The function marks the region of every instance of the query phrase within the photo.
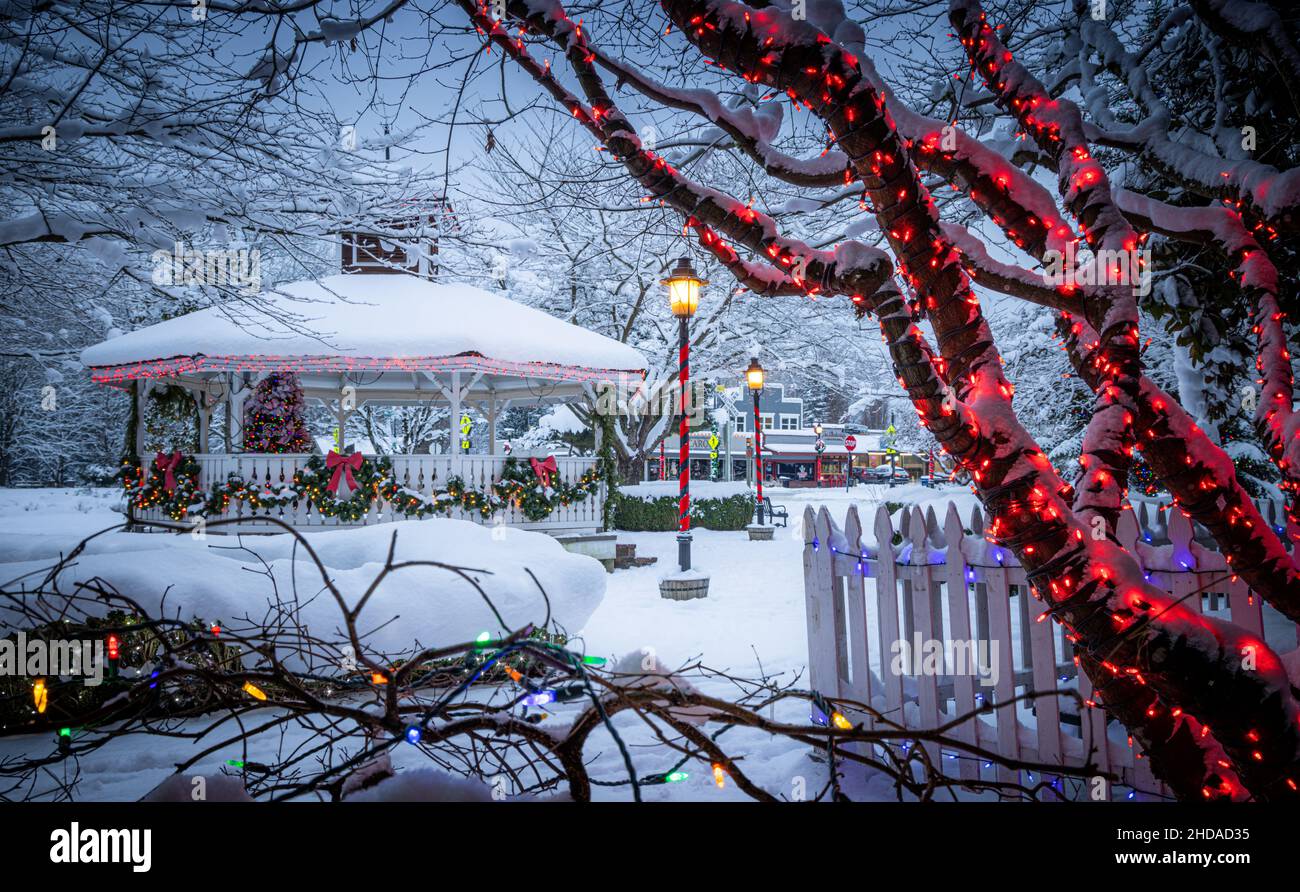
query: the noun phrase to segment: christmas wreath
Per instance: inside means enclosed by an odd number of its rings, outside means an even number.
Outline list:
[[[542,521],[558,508],[582,501],[599,489],[600,473],[594,468],[587,470],[575,484],[567,484],[559,478],[553,458],[542,461],[530,459],[531,468],[512,456],[506,459],[500,480],[491,487],[504,508],[513,505],[530,521]]]
[[[392,476],[392,460],[382,456],[369,461],[356,452],[345,456],[332,451],[327,457],[314,455],[309,458],[305,467],[294,474],[293,483],[294,489],[325,517],[337,517],[348,522],[358,522],[369,510]],[[346,481],[350,494],[345,498],[338,498],[338,491]]]
[[[199,488],[200,465],[194,458],[177,451],[170,453],[157,453],[147,472],[134,457],[126,459],[120,472],[125,490],[134,507],[139,510],[158,509],[175,521],[186,521],[195,512],[202,513],[204,499]]]

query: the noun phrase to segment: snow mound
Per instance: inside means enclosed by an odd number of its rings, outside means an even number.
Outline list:
[[[389,574],[379,585],[360,617],[367,647],[390,654],[417,647],[471,640],[485,630],[493,634],[548,620],[570,634],[581,629],[604,597],[607,573],[596,559],[568,552],[546,534],[448,519],[424,519],[307,534],[305,539],[348,606],[354,605],[376,579],[396,535],[394,562],[433,561],[464,568],[459,573],[432,566],[403,567]],[[299,615],[315,636],[341,643],[341,609],[306,550],[289,535],[191,538],[188,534],[166,535],[115,532],[99,537],[58,578],[61,591],[96,577],[138,600],[148,611],[229,623],[244,615],[260,620],[275,597],[281,603],[297,599]],[[32,543],[19,537],[0,537],[0,579],[27,577],[29,587],[44,577],[53,562],[48,554],[34,560]],[[0,627],[15,620],[7,610],[0,610]],[[490,600],[505,623],[499,622],[485,600]],[[50,546],[67,552],[67,541]]]
[[[189,802],[193,801],[214,802],[251,802],[255,801],[247,793],[242,780],[236,776],[221,774],[201,775],[173,774],[144,796],[140,801],[151,802]],[[195,781],[201,777],[204,783],[196,785]]]
[[[373,786],[345,797],[344,802],[490,802],[494,800],[493,787],[479,779],[456,776],[431,768],[419,768],[401,771],[380,781]],[[543,798],[538,801],[559,801],[570,799],[566,793]],[[537,800],[534,796],[509,796],[510,801]]]

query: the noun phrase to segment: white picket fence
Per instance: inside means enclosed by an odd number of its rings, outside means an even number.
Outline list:
[[[1044,607],[1032,598],[1024,571],[1010,551],[986,541],[978,506],[965,521],[951,502],[941,525],[932,508],[905,510],[898,544],[890,513],[882,504],[874,515],[873,536],[865,535],[856,506],[850,507],[842,529],[825,510],[806,509],[803,517],[804,559],[810,686],[823,694],[869,704],[882,715],[911,729],[932,729],[989,704],[1005,704],[1025,693],[1063,692],[989,710],[954,727],[949,736],[1008,758],[1044,764],[1081,767],[1089,762],[1121,779],[1109,791],[1113,798],[1154,798],[1168,794],[1116,722],[1108,726],[1104,711],[1078,705],[1092,696],[1092,684],[1075,664],[1071,646],[1058,624],[1037,621]],[[1281,654],[1297,648],[1297,627],[1262,604],[1242,581],[1234,581],[1222,556],[1194,541],[1193,524],[1175,508],[1164,527],[1141,530],[1132,510],[1122,514],[1117,537],[1141,563],[1151,582],[1176,597],[1188,596],[1187,606],[1231,621],[1261,635]],[[996,656],[996,684],[985,688],[976,675],[954,673],[953,653],[944,658],[944,674],[915,673],[894,663],[896,641],[916,642],[917,638],[942,642],[988,642],[988,653]],[[927,754],[951,776],[1039,784],[1045,779],[926,743]],[[1082,786],[1047,777],[1066,795],[1081,794]],[[876,727],[869,713],[848,717]]]
[[[449,477],[460,476],[469,488],[483,490],[500,478],[507,457],[500,455],[470,454],[462,455],[389,455],[396,481],[405,489],[429,497],[443,490]],[[234,453],[230,454],[197,454],[200,488],[206,493],[214,482],[225,480],[233,472],[253,486],[273,490],[287,482],[308,462],[309,454]],[[368,525],[406,519],[394,506],[380,499],[356,523],[322,515],[305,499],[286,506],[255,509],[245,502],[232,499],[228,512],[220,517],[238,517],[248,521],[238,526],[239,532],[279,529],[270,524],[258,524],[259,519],[272,516],[296,528],[311,528]],[[479,512],[455,509],[447,516],[482,524],[500,524],[544,531],[572,531],[595,530],[601,526],[605,492],[604,486],[594,495],[582,501],[559,507],[540,522],[526,519],[518,508],[512,507],[485,520]],[[597,461],[593,457],[555,456],[559,478],[568,483],[575,483]],[[159,509],[138,512],[137,521],[170,523]],[[152,456],[145,456],[145,463],[152,461]]]

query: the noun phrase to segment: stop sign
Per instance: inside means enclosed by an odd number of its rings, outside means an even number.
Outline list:
[[[845,437],[844,444],[847,451],[854,451],[856,447],[856,439],[851,433]]]

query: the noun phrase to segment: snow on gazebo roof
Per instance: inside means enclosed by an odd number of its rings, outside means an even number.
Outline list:
[[[219,372],[293,371],[307,374],[333,372],[411,372],[468,369],[501,376],[590,382],[617,373],[643,374],[647,364],[642,354],[627,345],[500,296],[463,284],[441,284],[406,275],[336,275],[284,285],[262,294],[262,303],[273,316],[279,307],[297,330],[256,331],[251,323],[238,323],[216,308],[203,309],[108,340],[82,351],[81,358],[97,382],[112,383],[142,378],[197,376]]]

